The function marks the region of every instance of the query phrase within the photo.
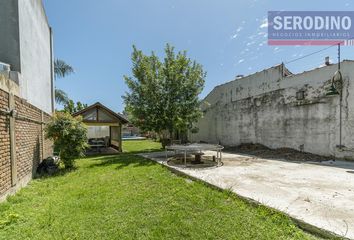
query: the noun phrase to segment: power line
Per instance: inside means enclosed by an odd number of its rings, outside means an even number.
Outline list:
[[[284,63],[286,64],[292,63],[294,62],[302,59],[316,54],[326,50],[335,46],[337,46],[337,43],[336,45],[332,45],[317,51],[311,53],[298,58],[292,60],[287,62]]]
[[[354,38],[350,38],[345,40],[340,41],[337,43],[324,48],[314,52],[308,54],[298,58],[285,62],[285,64],[287,64],[292,63],[305,58],[316,54],[326,50],[335,46],[336,46],[341,43],[349,40],[353,40]]]

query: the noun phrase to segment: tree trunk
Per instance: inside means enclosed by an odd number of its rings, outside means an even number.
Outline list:
[[[174,134],[173,128],[169,130],[170,138],[170,143],[171,145],[174,139],[173,132]]]

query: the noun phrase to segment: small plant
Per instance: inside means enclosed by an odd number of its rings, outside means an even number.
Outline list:
[[[88,147],[87,140],[87,129],[82,122],[82,118],[79,117],[75,118],[67,113],[60,112],[56,113],[51,122],[48,123],[45,130],[46,132],[46,138],[53,140],[56,149],[58,149],[60,158],[64,165],[66,169],[74,167],[74,163],[75,159],[84,155],[84,150]]]
[[[0,218],[0,229],[5,227],[6,226],[13,224],[11,223],[16,223],[19,218],[19,215],[14,213],[9,213],[11,214],[6,215],[4,220],[1,220]]]

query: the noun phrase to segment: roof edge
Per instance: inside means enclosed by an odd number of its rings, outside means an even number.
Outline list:
[[[102,108],[119,119],[120,119],[123,124],[129,123],[129,120],[124,117],[120,114],[113,111],[99,102],[97,102],[87,107],[86,108],[72,114],[73,118],[74,117],[78,116],[87,111],[93,108],[98,107]]]

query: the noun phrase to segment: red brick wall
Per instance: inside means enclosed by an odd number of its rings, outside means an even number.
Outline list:
[[[33,176],[39,163],[44,159],[53,154],[52,142],[48,140],[44,139],[44,134],[43,130],[44,126],[42,123],[42,114],[43,116],[43,122],[48,122],[52,117],[18,97],[16,95],[14,99],[15,104],[15,108],[17,112],[17,116],[15,122],[16,155],[17,177],[17,181]],[[0,197],[8,192],[11,188],[11,173],[10,150],[10,144],[9,117],[3,114],[0,114],[0,174],[1,178],[0,183]],[[6,111],[8,109],[9,101],[9,94],[0,89],[0,110]]]

